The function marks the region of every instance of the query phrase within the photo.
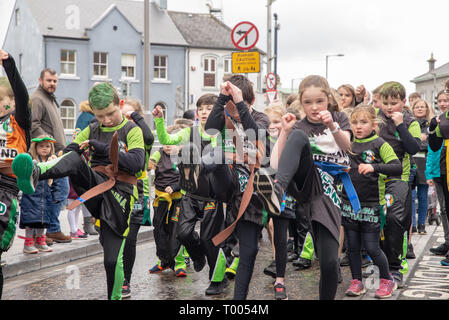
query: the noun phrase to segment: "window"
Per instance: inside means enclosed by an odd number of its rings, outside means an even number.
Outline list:
[[[19,26],[21,21],[20,10],[18,7],[15,11],[15,25],[18,26]]]
[[[122,68],[122,78],[131,78],[135,79],[136,59],[136,55],[132,54],[122,54],[121,62]]]
[[[75,128],[75,104],[73,101],[69,99],[64,99],[66,100],[63,100],[60,106],[61,118],[63,125],[64,129],[70,130],[74,130]]]
[[[216,75],[216,59],[214,58],[205,58],[204,61],[204,81],[203,83],[204,87],[215,87],[216,85],[216,79],[215,81]]]
[[[232,74],[232,59],[226,58],[224,60],[224,73],[225,75],[229,75]]]
[[[167,63],[168,57],[166,56],[154,56],[154,76],[153,74],[154,79],[160,79],[167,80],[168,77],[167,72]]]
[[[100,52],[94,52],[93,74],[94,76],[103,77],[107,77],[108,73],[108,53]]]
[[[61,64],[61,74],[70,75],[76,75],[76,51],[74,50],[61,50],[61,58],[60,56]]]

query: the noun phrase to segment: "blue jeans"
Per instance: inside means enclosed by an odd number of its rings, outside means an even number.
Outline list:
[[[61,229],[59,219],[59,215],[61,210],[64,203],[63,201],[62,201],[58,203],[54,203],[46,210],[50,211],[48,213],[50,220],[49,226],[47,230],[47,233],[55,233],[61,231]]]
[[[416,188],[412,190],[412,219],[413,227],[416,227],[416,209],[415,202],[416,196],[417,194],[418,200],[418,225],[425,225],[428,207],[428,190],[429,186],[426,184],[418,184],[417,186],[417,190],[416,192]]]

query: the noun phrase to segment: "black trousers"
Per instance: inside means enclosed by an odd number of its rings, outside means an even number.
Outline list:
[[[129,283],[131,282],[131,277],[136,255],[137,234],[138,234],[141,224],[139,223],[133,223],[131,220],[129,226],[129,232],[125,244],[123,256],[124,276],[125,280]]]
[[[158,206],[154,207],[153,225],[154,227],[154,236],[156,247],[156,254],[161,261],[161,267],[165,268],[168,267],[174,269],[175,265],[175,258],[179,251],[181,246],[180,242],[177,238],[177,232],[179,225],[178,221],[180,216],[182,216],[181,205],[181,199],[173,200],[170,210],[168,209],[169,203],[166,201],[159,201]]]
[[[200,259],[205,255],[209,266],[209,279],[212,279],[220,248],[226,246],[222,243],[218,248],[212,243],[212,238],[225,228],[225,217],[222,202],[214,201],[202,201],[186,195],[181,200],[181,214],[179,220],[178,238],[182,245],[184,245],[192,260],[196,260]],[[195,230],[196,221],[200,221],[200,236]]]
[[[362,280],[362,246],[363,244],[368,254],[379,269],[380,278],[385,279],[390,279],[389,272],[388,261],[383,251],[381,250],[379,240],[379,232],[365,232],[357,231],[345,228],[345,234],[348,241],[348,252],[352,277],[354,279]]]
[[[107,286],[108,300],[121,300],[123,281],[124,283],[123,254],[126,239],[117,235],[104,221],[100,219],[100,230],[99,241],[103,247],[104,255],[104,265],[106,272]]]
[[[404,237],[408,232],[412,222],[411,211],[411,192],[408,183],[401,180],[394,180],[386,183],[386,187],[385,194],[390,201],[387,204],[387,209],[386,222],[384,228],[384,241],[381,242],[382,248],[387,257],[389,265],[390,271],[398,271],[402,269],[402,260],[405,259],[406,252],[404,249]]]
[[[134,205],[133,186],[122,182],[116,182],[115,186],[111,189],[86,201],[85,205],[94,218],[100,219],[100,243],[102,244],[104,252],[104,263],[107,281],[108,299],[121,299],[121,294],[124,276],[123,265],[123,252],[125,243],[125,239],[129,232],[128,223],[129,216]],[[40,180],[60,178],[69,176],[76,193],[81,196],[85,191],[109,179],[108,177],[91,169],[81,158],[78,154],[72,151],[65,154],[56,161],[51,163],[38,163],[41,170]]]

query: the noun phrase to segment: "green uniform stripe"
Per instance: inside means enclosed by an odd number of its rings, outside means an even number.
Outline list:
[[[300,257],[309,260],[313,260],[314,250],[313,240],[311,235],[310,232],[308,232],[305,239],[302,249],[301,254],[300,252]]]
[[[217,259],[213,273],[211,280],[213,282],[219,282],[223,281],[225,275],[226,265],[226,258],[222,249],[220,247]]]
[[[54,167],[56,165],[57,165],[60,160],[68,155],[74,151],[70,151],[70,152],[63,154],[62,156],[47,162],[41,162],[37,163],[37,165],[40,169],[41,170],[41,174],[43,174],[47,171]]]
[[[122,290],[124,279],[123,258],[123,253],[126,240],[126,239],[127,238],[123,239],[122,243],[117,259],[116,267],[115,269],[114,284],[111,296],[111,300],[121,300],[122,298]]]

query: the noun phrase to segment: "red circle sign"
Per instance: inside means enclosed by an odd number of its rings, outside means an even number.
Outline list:
[[[259,38],[259,33],[257,27],[251,22],[244,21],[237,24],[233,29],[231,33],[231,39],[233,43],[238,49],[243,50],[249,50],[253,48],[256,44]]]
[[[267,89],[275,89],[277,82],[276,75],[273,73],[268,73],[266,77],[266,83]]]

